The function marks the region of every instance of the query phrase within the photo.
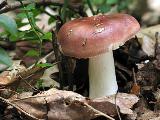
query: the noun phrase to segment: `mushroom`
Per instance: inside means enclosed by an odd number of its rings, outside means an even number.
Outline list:
[[[61,27],[59,31],[57,36],[60,44],[60,47],[63,53],[67,56],[69,56],[77,58],[89,58],[89,97],[92,98],[100,97],[105,96],[116,94],[118,87],[116,80],[115,69],[113,55],[112,50],[114,50],[118,48],[123,45],[126,41],[133,37],[139,30],[140,29],[140,25],[139,24],[135,18],[129,15],[125,14],[114,14],[110,15],[98,15],[90,17],[86,17],[73,20],[66,23]]]

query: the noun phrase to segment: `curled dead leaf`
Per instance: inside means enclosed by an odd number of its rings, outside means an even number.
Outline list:
[[[40,119],[56,120],[60,119],[67,120],[87,120],[96,118],[100,116],[107,117],[105,118],[110,118],[110,120],[115,120],[111,117],[113,117],[117,115],[116,110],[116,106],[114,105],[115,101],[114,100],[115,96],[114,96],[99,98],[92,100],[86,98],[78,94],[71,91],[65,91],[53,89],[50,89],[50,90],[40,93],[34,96],[18,98],[19,99],[10,99],[10,102],[15,106],[28,117],[30,117]],[[127,94],[123,93],[118,93],[117,98],[117,104],[120,108],[120,112],[124,114],[132,114],[132,110],[130,109],[138,100],[138,98],[134,95]]]
[[[104,101],[102,102],[106,101],[111,103],[114,104],[116,103],[119,108],[120,108],[120,112],[123,114],[133,114],[133,111],[129,108],[132,108],[133,105],[138,102],[139,99],[136,95],[124,93],[118,93],[116,97],[116,102],[115,99],[115,95],[101,98],[94,99],[94,101]]]
[[[9,71],[5,71],[1,73],[0,76],[0,87],[4,86],[10,83],[11,81],[11,76],[9,75]]]
[[[28,117],[37,118],[37,119],[41,119],[56,120],[62,119],[65,120],[86,120],[93,119],[99,116],[103,116],[106,117],[107,115],[97,110],[88,104],[87,104],[89,100],[86,98],[78,94],[71,91],[65,91],[53,89],[51,89],[42,93],[37,94],[37,95],[24,98],[24,97],[12,100],[10,100],[11,103]],[[113,120],[115,119],[110,119]]]
[[[157,25],[146,28],[140,30],[140,32],[138,32],[136,36],[137,36],[138,40],[141,44],[142,46],[142,50],[149,56],[154,56],[155,49],[156,39],[156,33],[160,33],[160,26],[159,24]],[[160,39],[160,35],[158,36],[157,36],[160,41],[159,37]],[[160,42],[159,40],[158,43]]]

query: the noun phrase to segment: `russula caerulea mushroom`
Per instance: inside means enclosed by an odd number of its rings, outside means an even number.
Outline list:
[[[59,41],[62,52],[67,56],[69,56],[77,58],[89,58],[89,94],[90,98],[94,98],[98,97],[111,95],[116,94],[118,88],[116,80],[115,70],[112,50],[114,50],[118,48],[122,45],[139,31],[140,27],[140,25],[139,24],[135,18],[129,15],[125,14],[115,14],[111,15],[98,15],[90,17],[86,17],[70,21],[64,24],[60,29],[57,36]]]

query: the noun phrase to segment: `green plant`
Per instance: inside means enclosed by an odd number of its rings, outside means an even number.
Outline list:
[[[53,48],[55,53],[55,57],[59,57],[60,54],[58,49],[58,45],[56,39],[56,33],[62,25],[66,22],[76,18],[85,17],[87,16],[86,10],[90,9],[92,11],[93,15],[95,15],[99,13],[105,13],[109,12],[112,8],[115,8],[117,12],[121,12],[122,11],[127,10],[129,5],[134,0],[83,0],[82,4],[79,6],[73,5],[69,3],[72,2],[68,0],[64,0],[64,3],[60,2],[56,2],[53,0],[39,0],[35,1],[31,0],[24,1],[26,0],[18,0],[13,4],[9,5],[3,9],[0,9],[0,14],[17,9],[19,10],[14,19],[4,15],[0,15],[0,26],[4,28],[4,31],[0,33],[0,39],[2,38],[6,38],[10,40],[10,42],[15,43],[21,41],[28,41],[32,43],[33,42],[38,45],[39,49],[32,49],[26,52],[25,56],[35,57],[40,58],[42,57],[42,43],[48,41],[52,41],[53,39]],[[37,21],[39,21],[40,20],[36,17],[42,14],[45,14],[49,16],[48,23],[49,25],[54,24],[56,25],[51,29],[55,32],[49,31],[45,32],[37,26]],[[0,48],[0,63],[5,64],[8,66],[12,66],[12,61],[9,57],[4,49]],[[48,67],[53,66],[49,63],[41,64],[37,63],[36,65],[40,67]],[[30,25],[30,29],[25,30],[21,31],[20,28],[26,25]],[[64,59],[60,57],[61,58],[56,58],[56,62],[62,61]],[[59,71],[61,72],[62,70],[62,66],[60,69],[60,63],[58,63]],[[53,12],[49,12],[45,9],[48,8]],[[23,19],[27,19],[29,21],[24,22]],[[60,78],[61,78],[62,74],[59,74]],[[59,88],[63,88],[61,84]],[[56,50],[58,51],[56,54]]]
[[[43,79],[38,79],[40,80],[37,80],[35,87],[39,89],[39,88],[43,88]]]
[[[129,4],[131,4],[133,0],[92,0],[91,2],[91,0],[87,0],[88,5],[89,6],[91,6],[89,2],[88,1],[90,1],[93,6],[94,6],[96,13],[94,14],[100,13],[104,13],[108,12],[114,7],[116,7],[116,11],[119,12],[123,11],[124,10],[128,9]],[[93,10],[91,8],[91,10],[93,14]]]

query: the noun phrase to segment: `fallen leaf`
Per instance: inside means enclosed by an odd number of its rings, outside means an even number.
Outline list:
[[[1,87],[10,83],[11,82],[11,78],[8,71],[5,71],[1,73],[0,76],[0,87]]]
[[[140,86],[139,85],[134,83],[131,89],[131,94],[139,95],[140,93]]]
[[[20,65],[21,60],[20,62],[20,60],[17,60],[13,61],[12,67],[11,65],[6,71],[5,71],[0,74],[0,86],[4,86],[8,85],[13,82],[15,77],[16,77],[17,73],[25,71],[27,69],[22,65]]]
[[[159,13],[160,11],[160,1],[158,0],[147,0],[148,6],[149,8]]]
[[[149,56],[154,56],[155,46],[156,40],[155,36],[157,32],[160,33],[160,26],[159,24],[157,25],[146,28],[141,29],[140,32],[139,31],[136,35],[138,39],[142,46],[142,50]],[[157,37],[160,38],[160,35]],[[159,40],[158,42],[160,42]]]
[[[115,101],[115,95],[101,98],[94,99],[94,101],[104,101],[102,102],[106,101],[111,103],[114,104],[116,103],[117,105],[120,109],[120,112],[123,114],[133,114],[133,111],[129,108],[132,108],[133,105],[138,102],[139,99],[136,95],[124,93],[118,93],[116,98],[116,102]]]
[[[53,86],[58,87],[60,86],[58,82],[57,82],[51,78],[51,74],[58,72],[59,72],[58,67],[59,66],[55,65],[54,66],[49,68],[45,70],[42,77],[41,78],[43,81],[42,86],[47,87]]]
[[[55,120],[61,119],[66,120],[87,120],[95,118],[98,116],[102,116],[86,106],[85,104],[86,98],[76,93],[69,91],[64,91],[53,89],[51,89],[47,91],[36,95],[37,96],[31,96],[27,98],[23,98],[19,99],[11,100],[11,102],[24,111],[30,116],[33,116],[38,119],[42,119]]]
[[[100,116],[108,117],[108,115],[112,117],[118,116],[117,115],[117,113],[115,103],[115,96],[105,97],[95,99],[91,100],[78,94],[71,91],[65,91],[53,89],[50,89],[50,90],[40,93],[34,96],[31,96],[14,99],[10,99],[10,102],[16,106],[16,108],[25,114],[29,117],[40,119],[56,120],[60,119],[67,120],[87,120],[96,118]],[[120,112],[124,114],[131,114],[133,113],[131,109],[130,108],[138,101],[138,97],[134,95],[123,93],[118,93],[117,98],[117,104],[120,109]]]
[[[159,118],[160,114],[160,113],[157,113],[150,110],[147,110],[145,113],[138,117],[137,116],[137,120],[159,120],[160,116]]]

